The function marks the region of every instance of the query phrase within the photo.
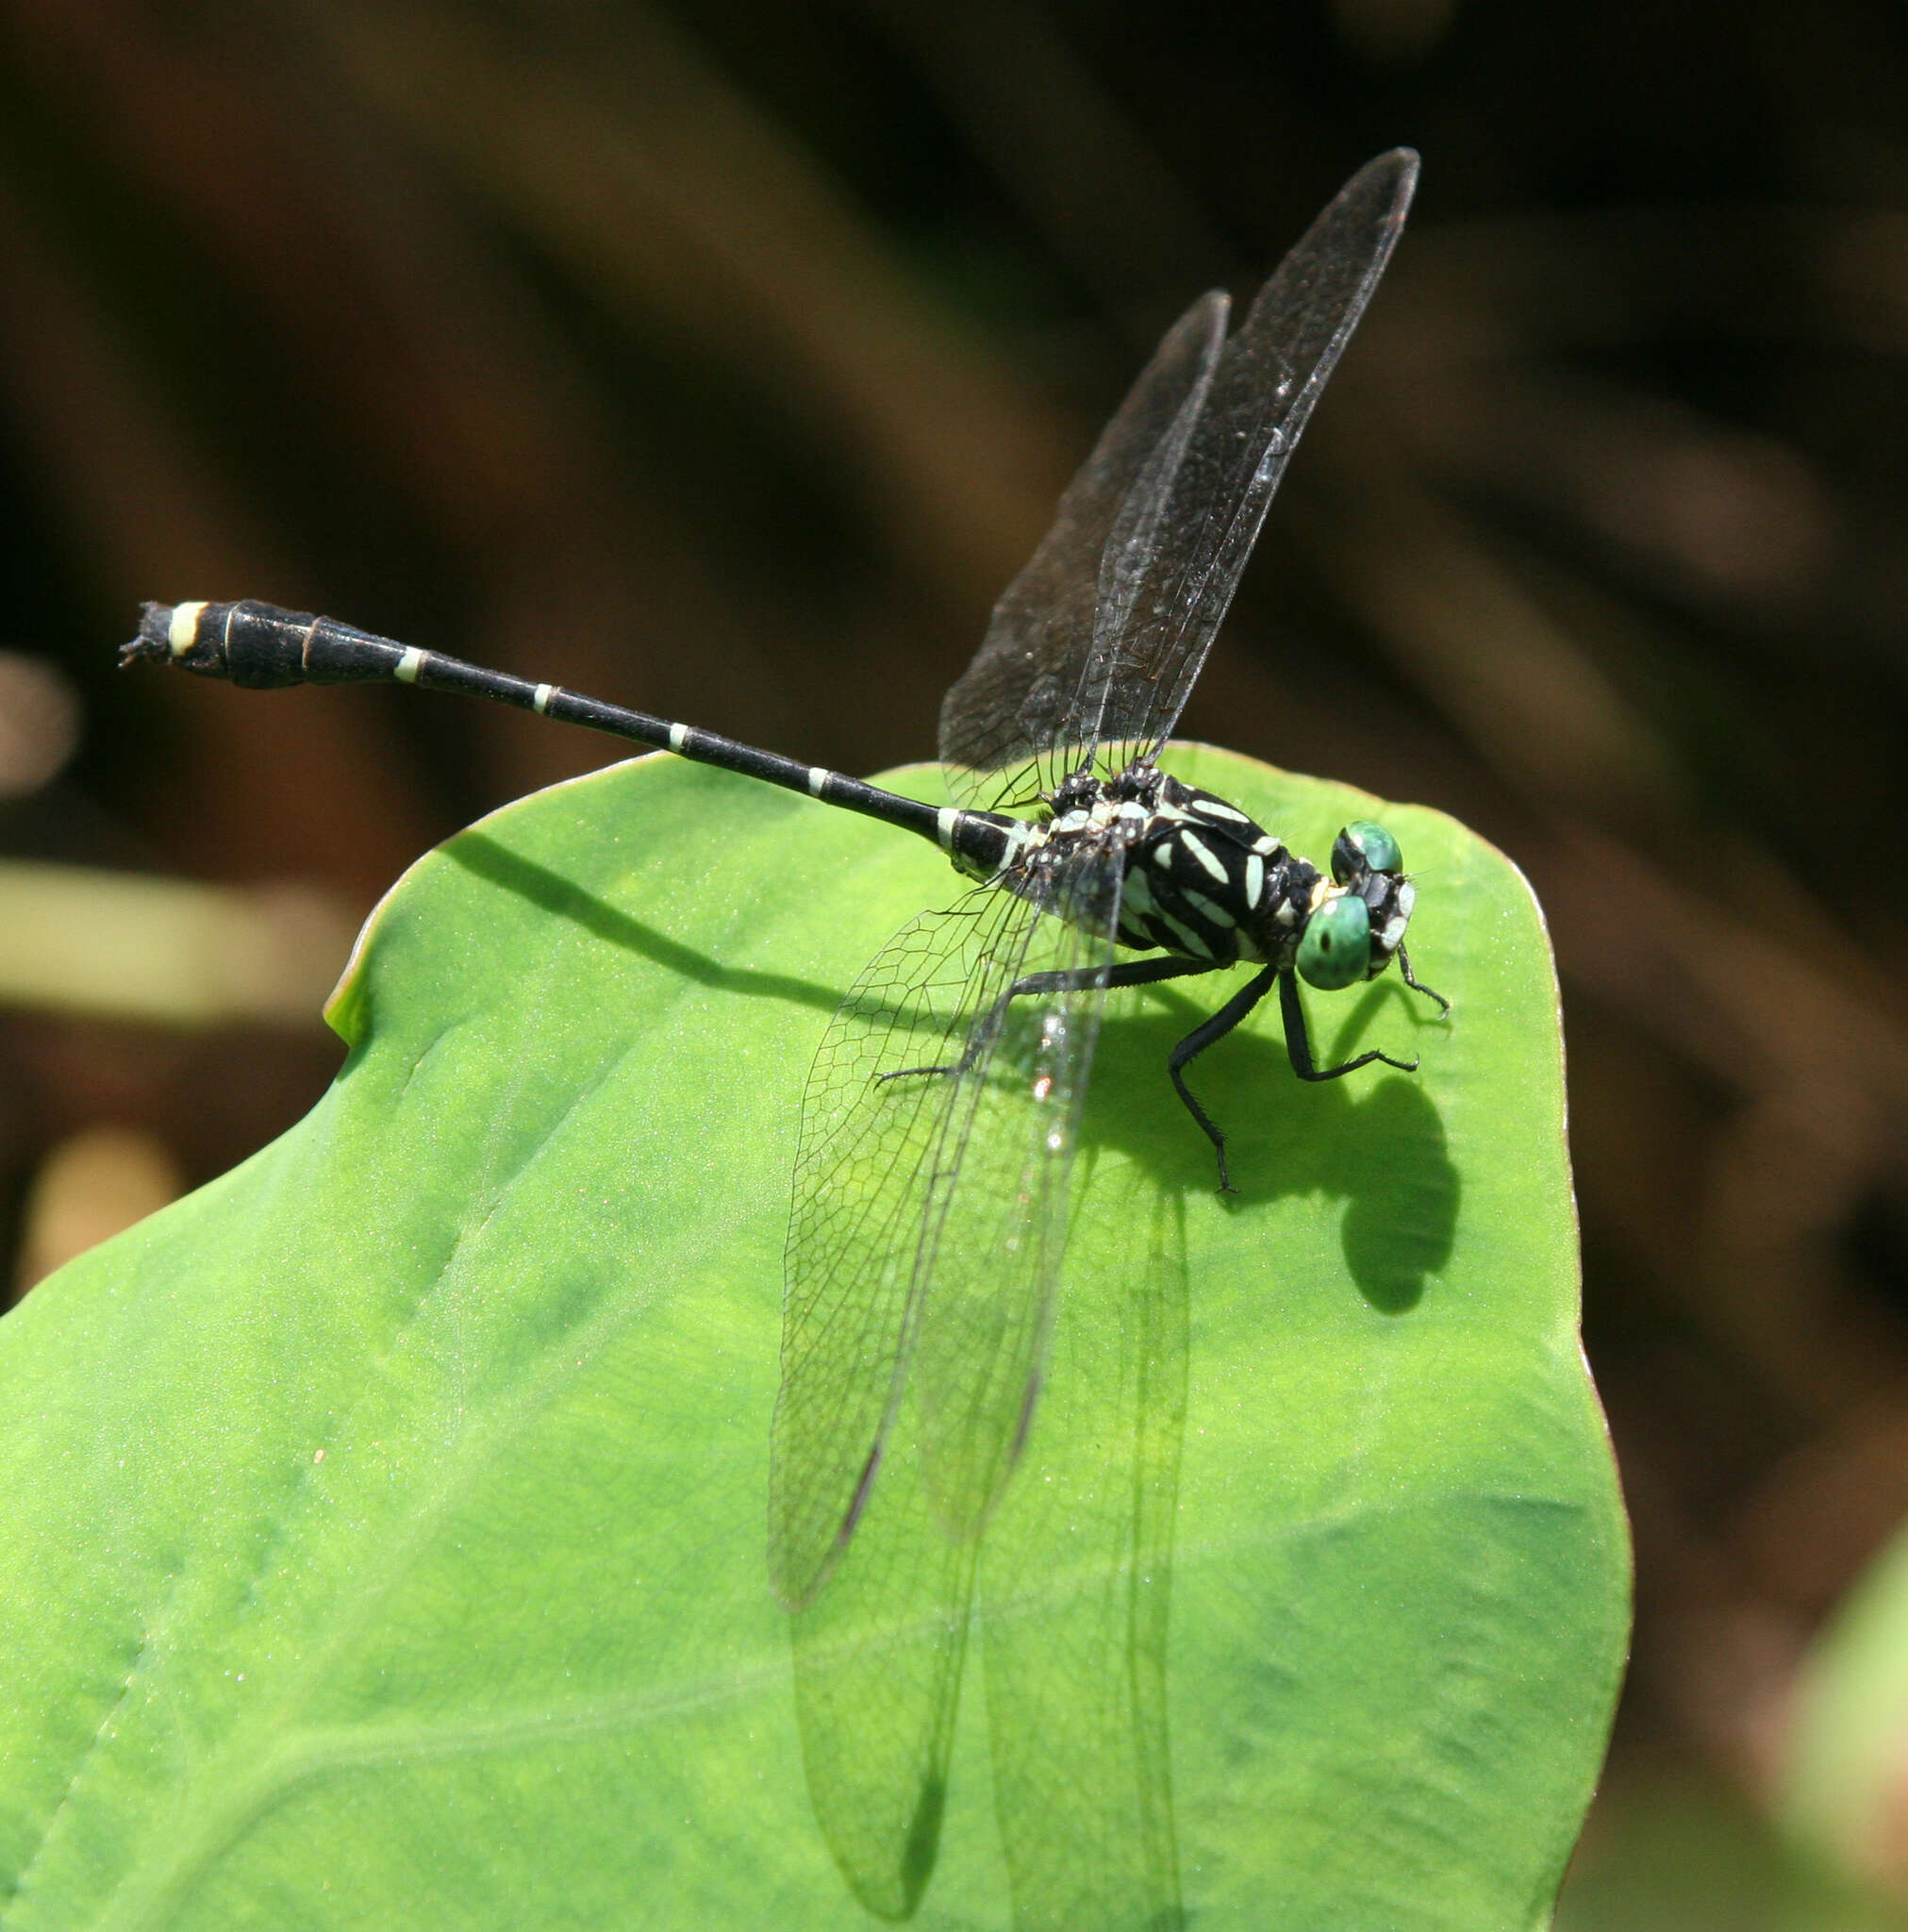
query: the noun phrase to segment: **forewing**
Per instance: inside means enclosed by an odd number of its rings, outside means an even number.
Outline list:
[[[1196,302],[1167,335],[1061,498],[1054,523],[1028,563],[1000,597],[978,652],[943,701],[938,748],[954,798],[967,806],[1026,798],[1054,781],[1049,763],[1067,728],[1094,645],[1103,558],[1118,527],[1124,531],[1151,504],[1164,505],[1213,373],[1224,333],[1229,298],[1215,291]]]
[[[1121,771],[1135,755],[1155,749],[1172,730],[1230,603],[1286,462],[1339,357],[1374,291],[1403,225],[1418,177],[1417,155],[1402,148],[1375,159],[1353,176],[1281,263],[1223,350],[1182,459],[1173,465],[1163,498],[1150,497],[1115,520],[1099,573],[1095,634],[1070,712],[1078,724],[1068,735],[1096,743],[1103,770]]]
[[[772,1427],[769,1509],[769,1561],[773,1590],[790,1609],[809,1601],[852,1532],[875,1474],[907,1371],[921,1286],[932,1268],[936,1238],[985,1079],[985,1050],[966,1074],[926,1071],[958,1066],[978,1021],[1014,981],[1040,914],[1034,903],[982,887],[946,911],[926,913],[909,924],[878,954],[839,1008],[818,1052],[805,1093],[785,1274],[782,1374]]]
[[[931,1508],[945,1529],[958,1539],[975,1535],[996,1503],[1020,1454],[1040,1389],[1067,1237],[1070,1174],[1113,952],[1121,863],[1111,839],[1101,844],[1076,844],[1037,884],[1043,910],[1020,969],[1049,983],[1008,1003],[972,1104],[958,1177],[926,1253],[913,1376],[923,1476]]]

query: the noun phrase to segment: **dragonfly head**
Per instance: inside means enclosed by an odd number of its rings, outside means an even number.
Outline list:
[[[1370,820],[1347,824],[1335,842],[1331,867],[1337,891],[1325,887],[1307,920],[1295,961],[1300,977],[1321,991],[1336,991],[1380,975],[1401,947],[1415,902],[1415,887],[1403,874],[1401,850],[1393,835]]]

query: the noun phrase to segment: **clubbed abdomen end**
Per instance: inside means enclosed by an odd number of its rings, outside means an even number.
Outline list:
[[[330,620],[257,602],[187,601],[171,606],[149,602],[143,606],[138,635],[119,653],[122,667],[141,662],[160,662],[249,689],[273,689],[306,683],[365,681],[404,675],[404,662],[424,655]]]

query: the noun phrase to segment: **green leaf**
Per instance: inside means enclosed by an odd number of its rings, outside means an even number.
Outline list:
[[[935,1927],[1155,1924],[1524,1928],[1543,1924],[1600,1760],[1625,1639],[1628,1557],[1607,1442],[1577,1343],[1576,1267],[1554,989],[1537,909],[1511,866],[1449,820],[1197,749],[1175,764],[1321,858],[1338,824],[1382,817],[1419,878],[1413,962],[1456,1007],[1448,1024],[1395,980],[1307,1001],[1320,1058],[1380,1044],[1424,1066],[1302,1089],[1286,1066],[1274,1001],[1195,1064],[1195,1089],[1230,1134],[1235,1199],[1163,1077],[1166,1050],[1219,1000],[1201,981],[1119,996],[1100,1038],[1052,1370],[1025,1458],[976,1554],[927,1528],[904,1442],[838,1574],[791,1631],[766,1583],[764,1507],[789,1166],[806,1063],[842,990],[904,919],[959,890],[934,852],[873,824],[664,758],[621,766],[511,807],[418,864],[378,911],[332,1010],[350,1057],[310,1118],[250,1162],[45,1282],[0,1329],[6,1394],[0,1873],[6,1927],[834,1926],[865,1922],[848,1889]]]

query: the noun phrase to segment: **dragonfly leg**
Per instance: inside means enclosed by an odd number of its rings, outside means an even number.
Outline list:
[[[1416,1057],[1406,1063],[1373,1048],[1339,1065],[1319,1070],[1313,1062],[1303,1012],[1295,976],[1289,970],[1280,976],[1281,1004],[1288,1054],[1294,1073],[1304,1081],[1319,1081],[1335,1078],[1377,1061],[1402,1072],[1417,1072],[1419,1062]]]
[[[1395,951],[1402,978],[1409,988],[1425,995],[1436,1003],[1443,1013],[1448,1014],[1452,1009],[1451,1002],[1442,995],[1419,982],[1414,977],[1405,949],[1401,943]]]
[[[1279,971],[1270,965],[1255,976],[1230,1000],[1174,1047],[1168,1059],[1168,1071],[1180,1098],[1214,1146],[1218,1160],[1220,1192],[1236,1192],[1231,1184],[1226,1161],[1224,1134],[1209,1117],[1184,1080],[1182,1069],[1200,1053],[1237,1026],[1265,997]]]
[[[972,1031],[960,1060],[953,1064],[894,1070],[876,1076],[882,1081],[913,1075],[966,1074],[992,1041],[1013,999],[1034,994],[1131,987],[1215,971],[1213,963],[1170,958],[1120,961],[1109,969],[1092,967],[1060,970],[1023,975],[997,999]]]

